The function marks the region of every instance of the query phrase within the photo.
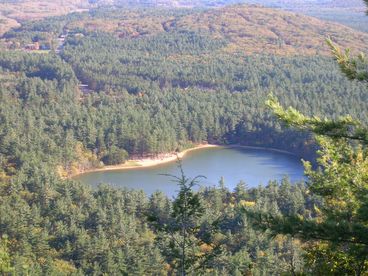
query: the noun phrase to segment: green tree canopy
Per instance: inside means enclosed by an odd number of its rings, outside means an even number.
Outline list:
[[[366,125],[350,116],[346,116],[339,119],[322,119],[317,116],[309,117],[302,114],[292,107],[285,109],[279,103],[276,98],[271,95],[267,103],[278,119],[290,126],[306,131],[314,132],[319,149],[317,162],[319,168],[313,168],[310,162],[304,162],[308,191],[322,199],[322,206],[314,206],[315,212],[313,216],[306,217],[297,213],[285,216],[250,210],[246,210],[255,225],[261,229],[270,231],[275,235],[280,233],[300,238],[307,242],[309,246],[306,261],[314,272],[325,275],[365,275],[368,271],[368,151],[367,147],[368,137],[368,130]],[[350,80],[368,83],[368,71],[367,60],[363,53],[356,57],[351,57],[349,50],[343,52],[329,38],[327,41],[341,70]]]

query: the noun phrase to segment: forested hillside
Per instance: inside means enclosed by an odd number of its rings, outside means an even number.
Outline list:
[[[87,0],[58,0],[54,1],[42,0],[4,0],[0,2],[0,35],[1,35],[10,29],[14,27],[19,27],[23,23],[28,20],[38,20],[47,17],[51,16],[55,16],[67,14],[71,12],[76,12],[86,10],[91,7]]]
[[[217,9],[199,10],[177,9],[179,10],[132,9],[100,8],[87,13],[76,13],[61,17],[52,17],[43,21],[31,21],[4,34],[3,40],[13,48],[18,48],[33,42],[38,42],[54,50],[58,45],[58,35],[75,34],[79,36],[95,32],[105,32],[113,34],[123,40],[137,38],[159,34],[181,32],[198,32],[208,36],[213,40],[223,40],[227,42],[222,46],[222,50],[229,53],[240,52],[247,55],[257,53],[277,55],[329,55],[329,49],[323,41],[329,36],[342,47],[349,47],[355,52],[367,50],[368,34],[356,31],[338,24],[330,23],[306,16],[258,6],[237,5]]]
[[[185,29],[207,31],[214,37],[224,37],[230,41],[229,51],[241,51],[247,54],[258,53],[268,53],[278,55],[324,55],[329,54],[329,50],[324,43],[324,39],[329,36],[342,47],[350,47],[361,51],[366,49],[367,41],[368,36],[364,33],[356,32],[341,25],[325,22],[314,18],[292,13],[256,6],[252,6],[236,5],[219,9],[214,9],[207,12],[190,15],[173,22],[176,29]],[[354,44],[350,43],[354,40]]]
[[[322,19],[340,23],[354,28],[358,30],[368,32],[367,19],[364,15],[364,4],[362,0],[356,0],[347,2],[343,0],[313,1],[307,0],[300,0],[296,1],[290,0],[201,0],[197,1],[189,0],[147,0],[143,1],[139,0],[56,0],[52,1],[44,0],[5,0],[0,2],[0,35],[14,27],[18,27],[28,20],[38,20],[46,17],[67,14],[73,12],[81,12],[103,7],[122,7],[128,9],[133,7],[144,8],[150,7],[169,8],[205,8],[220,7],[233,4],[257,4],[263,6],[292,11],[300,14],[309,15]]]
[[[148,196],[140,191],[116,190],[103,184],[95,191],[70,179],[71,175],[93,168],[122,163],[135,156],[155,156],[161,153],[176,152],[199,143],[236,144],[270,147],[291,151],[299,156],[313,160],[317,149],[310,133],[284,128],[265,107],[265,100],[271,91],[285,105],[292,105],[306,114],[332,118],[346,114],[367,123],[368,97],[365,84],[350,81],[340,74],[338,66],[332,59],[322,41],[325,35],[330,35],[344,46],[351,46],[356,50],[367,50],[367,35],[341,26],[266,8],[242,6],[211,10],[131,10],[110,8],[28,22],[4,35],[5,47],[0,53],[0,257],[0,273],[19,275],[172,275],[178,273],[181,261],[176,240],[182,236],[176,225],[182,198],[168,199],[161,192]],[[319,197],[311,196],[304,183],[292,184],[286,179],[280,183],[270,182],[268,186],[249,189],[241,182],[234,191],[228,191],[221,180],[218,188],[203,188],[193,196],[197,208],[190,223],[191,259],[185,264],[189,273],[205,275],[257,275],[309,273],[312,268],[305,266],[302,256],[307,243],[285,236],[272,237],[255,229],[247,220],[243,210],[248,208],[276,215],[291,214],[311,219],[317,215],[321,202]],[[175,227],[163,229],[158,222]],[[309,42],[312,35],[317,40]]]
[[[137,155],[158,154],[182,149],[193,143],[211,142],[220,143],[239,143],[249,145],[260,145],[290,150],[301,156],[311,157],[312,150],[307,134],[281,130],[279,124],[271,119],[263,104],[267,94],[272,90],[284,103],[299,107],[308,114],[324,115],[334,117],[348,112],[361,120],[367,120],[366,114],[359,111],[366,109],[364,86],[351,84],[338,74],[338,68],[330,58],[293,56],[287,57],[246,55],[240,52],[231,54],[227,50],[231,42],[225,38],[214,38],[209,31],[186,31],[179,28],[173,30],[133,38],[116,36],[109,33],[80,29],[83,36],[71,30],[59,55],[54,53],[42,54],[6,51],[2,54],[0,61],[4,76],[10,81],[4,83],[4,101],[14,101],[15,94],[20,114],[26,112],[35,118],[34,123],[42,127],[37,129],[39,138],[27,145],[21,138],[26,127],[21,125],[15,126],[22,151],[15,150],[17,144],[12,141],[11,159],[17,159],[16,153],[22,154],[29,149],[33,154],[52,156],[52,163],[58,167],[63,175],[102,165],[101,160],[106,164],[116,164],[125,160],[120,158],[114,160],[116,155],[127,157]],[[20,32],[14,32],[15,37],[26,38],[35,34],[34,30],[40,26],[31,25],[31,31],[26,24]],[[63,32],[63,25],[68,19],[53,19],[55,25],[45,24]],[[43,138],[42,130],[50,143],[64,147],[42,148]],[[5,114],[10,122],[16,121],[14,115]],[[78,81],[88,86],[82,89],[76,85]],[[187,13],[178,12],[180,17],[188,17]],[[338,100],[343,97],[348,98],[344,103]],[[59,150],[63,148],[71,148],[69,152]],[[78,17],[72,16],[73,25]],[[14,113],[14,105],[8,106]],[[40,143],[38,150],[32,149]]]
[[[337,0],[316,1],[308,0],[297,0],[299,1],[291,0],[245,0],[241,3],[258,4],[269,7],[282,9],[319,18],[320,19],[336,22],[349,26],[358,30],[368,32],[368,19],[365,15],[366,7],[363,0],[349,0],[351,1]]]

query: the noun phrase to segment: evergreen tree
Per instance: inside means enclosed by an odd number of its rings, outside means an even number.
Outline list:
[[[306,257],[307,263],[316,273],[327,275],[362,275],[368,273],[368,150],[367,146],[368,138],[368,131],[366,125],[348,116],[337,120],[321,119],[316,116],[310,118],[290,107],[285,111],[273,96],[266,102],[280,120],[299,129],[312,131],[316,136],[316,141],[320,148],[318,152],[318,169],[314,169],[309,162],[305,162],[305,172],[308,177],[307,185],[310,192],[322,198],[322,206],[315,206],[316,215],[312,218],[301,216],[298,212],[285,216],[272,214],[263,212],[247,211],[248,215],[259,228],[271,230],[274,234],[282,233],[303,239],[309,243]],[[350,58],[348,50],[344,53],[328,39],[329,44],[342,72],[351,80],[356,80],[367,83],[368,79],[367,61],[363,54],[355,58]]]
[[[155,214],[151,214],[149,217],[150,221],[155,222],[155,226],[164,236],[159,236],[160,242],[167,242],[163,249],[165,255],[170,259],[170,263],[176,268],[179,274],[184,276],[189,272],[193,272],[200,257],[199,252],[199,247],[202,242],[197,235],[200,227],[199,220],[203,214],[203,208],[200,199],[199,194],[194,192],[193,189],[198,184],[198,180],[203,176],[198,176],[192,179],[185,176],[180,159],[178,161],[178,167],[180,170],[180,176],[169,175],[177,184],[179,188],[178,194],[172,204],[172,211],[170,215],[170,219],[166,223]]]

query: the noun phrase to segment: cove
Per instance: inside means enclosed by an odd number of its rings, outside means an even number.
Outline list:
[[[269,180],[279,180],[286,176],[292,181],[300,181],[304,180],[303,166],[299,158],[291,154],[272,150],[241,147],[216,147],[212,148],[206,148],[190,151],[182,159],[182,166],[187,177],[194,177],[201,174],[207,178],[200,180],[200,186],[217,186],[221,178],[224,178],[225,186],[231,190],[235,188],[240,181],[244,181],[249,188],[267,184]],[[88,185],[95,187],[101,183],[106,183],[118,188],[140,189],[149,195],[158,190],[162,191],[168,196],[174,196],[177,192],[178,188],[176,183],[172,182],[171,178],[161,174],[169,174],[178,176],[180,172],[175,161],[151,167],[135,168],[123,170],[91,172],[74,177],[74,179]]]

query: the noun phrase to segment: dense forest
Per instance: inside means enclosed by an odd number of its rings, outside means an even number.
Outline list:
[[[341,0],[313,1],[307,0],[195,0],[144,0],[58,0],[50,1],[42,0],[2,0],[0,3],[0,36],[13,28],[19,27],[29,20],[37,20],[53,16],[67,15],[73,12],[77,13],[90,10],[99,9],[107,7],[118,7],[127,10],[133,7],[141,8],[159,7],[160,9],[175,8],[215,8],[235,4],[255,4],[279,9],[292,11],[301,14],[309,15],[321,19],[339,23],[356,29],[364,32],[368,31],[367,25],[368,19],[363,15],[364,5],[361,0],[352,0],[348,2]]]
[[[285,128],[264,105],[270,91],[284,106],[293,106],[307,115],[335,119],[346,113],[366,124],[368,102],[365,84],[350,81],[340,73],[338,65],[329,56],[319,56],[255,54],[244,51],[228,51],[235,37],[217,36],[210,30],[172,25],[159,32],[149,24],[142,29],[140,23],[129,17],[129,28],[110,31],[94,27],[97,19],[103,25],[103,18],[121,19],[120,10],[106,10],[75,14],[28,23],[5,34],[12,46],[0,52],[0,227],[0,273],[7,275],[174,275],[185,269],[189,275],[292,275],[313,273],[317,264],[307,257],[311,243],[287,236],[261,231],[249,222],[245,211],[249,209],[278,216],[294,215],[304,218],[314,218],[319,214],[323,201],[320,196],[311,194],[306,183],[291,183],[286,178],[280,183],[271,180],[267,186],[250,189],[242,181],[234,191],[227,190],[222,180],[216,188],[203,188],[196,194],[187,189],[185,174],[178,169],[180,194],[172,200],[159,192],[147,196],[141,191],[118,190],[102,184],[94,190],[68,178],[81,171],[91,168],[122,163],[129,158],[178,151],[199,143],[254,145],[288,150],[306,159],[314,160],[317,147],[311,132]],[[176,17],[182,23],[203,11],[177,10],[159,11],[145,10],[142,15],[146,22],[156,22],[157,18]],[[44,51],[26,51],[21,47],[30,42],[39,42],[48,48]],[[185,225],[188,235],[183,242],[181,218],[185,214],[190,222]],[[188,195],[194,212],[187,213],[181,208]],[[185,261],[180,250],[180,245],[191,244]],[[136,14],[136,10],[127,13]]]

